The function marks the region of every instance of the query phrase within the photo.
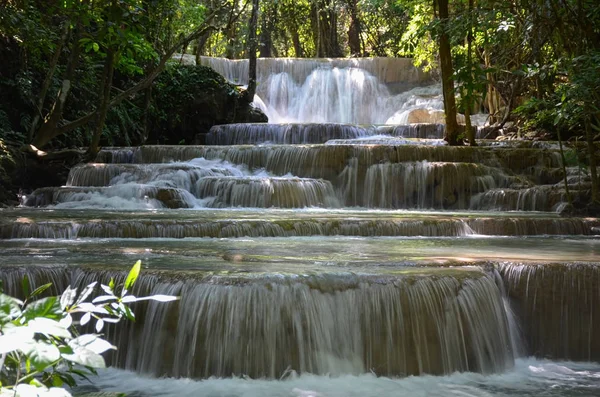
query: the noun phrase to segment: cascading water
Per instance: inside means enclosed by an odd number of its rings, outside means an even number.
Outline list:
[[[158,293],[181,295],[179,303],[137,305],[137,322],[109,329],[109,336],[119,348],[109,358],[114,368],[95,383],[100,390],[116,390],[143,395],[258,395],[305,396],[368,395],[489,395],[524,396],[546,392],[548,378],[554,386],[549,396],[598,394],[600,347],[594,335],[600,332],[600,241],[592,236],[600,231],[600,221],[594,218],[561,217],[557,212],[565,201],[560,155],[555,144],[481,141],[479,147],[448,147],[441,140],[445,127],[440,124],[371,125],[393,121],[404,123],[440,115],[435,89],[421,87],[428,79],[405,60],[351,60],[259,60],[259,93],[266,109],[287,123],[215,126],[206,138],[207,146],[152,146],[102,149],[95,162],[73,167],[66,187],[41,188],[27,197],[22,208],[0,210],[0,277],[9,292],[20,295],[20,280],[26,273],[34,286],[51,281],[57,294],[69,284],[81,286],[95,280],[124,279],[124,269],[140,258],[145,267],[135,293],[142,295]],[[220,69],[227,78],[244,84],[246,62],[202,59]],[[579,169],[569,168],[567,181],[572,189],[585,190],[588,182]],[[123,370],[159,376],[200,378],[204,381],[152,380]],[[578,365],[556,360],[584,360]]]

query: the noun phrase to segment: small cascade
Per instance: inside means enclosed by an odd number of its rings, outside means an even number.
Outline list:
[[[278,378],[289,369],[317,374],[361,373],[368,370],[380,375],[450,374],[457,371],[498,372],[513,366],[514,356],[510,348],[510,331],[500,292],[492,277],[479,270],[438,270],[424,270],[397,276],[380,276],[337,273],[314,275],[295,275],[217,276],[168,273],[142,275],[133,291],[135,295],[166,294],[181,296],[181,301],[173,304],[150,304],[136,307],[137,321],[109,331],[108,335],[119,348],[112,358],[114,365],[147,373],[180,377],[205,378],[217,376],[245,375],[256,378]],[[73,269],[70,276],[72,285],[81,287],[95,281],[106,283],[112,278],[121,283],[124,276],[123,271]]]
[[[370,166],[367,170],[363,189],[364,195],[363,203],[366,207],[389,208],[433,208],[462,209],[469,208],[470,198],[473,194],[501,186],[508,186],[517,178],[506,175],[502,170],[471,163],[444,163],[422,161],[424,162],[387,163]]]
[[[596,264],[524,264],[508,264],[501,266],[499,270],[505,282],[508,295],[516,304],[516,312],[521,321],[528,347],[533,354],[540,357],[562,358],[572,360],[600,361],[600,340],[597,336],[600,332],[600,266]]]
[[[226,219],[158,219],[133,220],[123,219],[88,220],[80,219],[36,221],[26,218],[0,224],[0,238],[7,239],[22,238],[61,239],[94,238],[200,238],[204,237],[221,238],[256,237],[331,236],[423,236],[430,237],[443,236],[452,237],[474,235],[501,236],[505,235],[518,236],[547,235],[591,235],[594,228],[600,227],[600,221],[577,218],[560,218],[495,217],[451,218],[440,216],[404,217],[394,220],[391,214],[384,213],[380,216],[361,216],[355,213],[343,213],[334,217],[315,217],[308,214],[304,217],[285,217],[281,219],[253,219],[249,215]]]
[[[148,165],[128,164],[109,164],[91,163],[79,165],[73,168],[69,174],[67,186],[107,186],[115,184],[134,183],[149,183],[180,187],[191,191],[194,184],[203,177],[212,176],[241,176],[245,174],[240,168],[221,161],[206,161],[202,159],[185,163],[153,164]]]
[[[327,124],[234,124],[213,126],[205,138],[208,145],[240,145],[266,143],[279,144],[303,144],[324,143],[331,139],[348,139],[361,137],[370,135],[370,131],[366,128],[358,126],[352,125],[328,123]]]
[[[418,124],[410,124],[392,125],[378,126],[376,129],[377,134],[384,135],[388,135],[396,137],[413,138],[440,139],[444,138],[445,128],[445,124],[426,124],[420,123]]]
[[[113,199],[118,199],[123,208],[136,208],[140,207],[149,209],[164,208],[193,208],[197,203],[195,197],[186,190],[177,188],[163,187],[148,185],[133,184],[127,183],[104,187],[85,186],[51,187],[38,189],[26,198],[24,205],[33,207],[52,206],[59,208],[82,207],[80,206],[102,208],[106,207],[110,208],[116,205]]]
[[[271,76],[284,73],[290,76],[293,81],[298,84],[303,83],[315,69],[337,69],[352,68],[361,69],[371,74],[384,84],[398,84],[404,86],[416,85],[430,81],[429,77],[413,65],[412,58],[375,58],[355,58],[321,59],[299,58],[295,59],[289,58],[258,58],[257,63],[257,81],[264,82]],[[222,58],[206,57],[201,57],[201,64],[212,68],[228,80],[241,85],[247,85],[248,69],[248,60],[230,60]]]
[[[561,186],[549,185],[543,185],[522,189],[491,189],[474,196],[471,203],[471,208],[476,210],[481,209],[489,209],[503,211],[511,210],[528,211],[556,211],[566,200],[566,196],[564,190]]]
[[[373,145],[353,148],[348,145],[284,145],[251,146],[143,146],[136,149],[133,156],[133,162],[140,164],[179,162],[200,158],[224,160],[233,164],[243,164],[251,168],[266,168],[281,175],[291,172],[295,174],[298,169],[305,169],[316,162],[325,168],[332,168],[338,172],[343,171],[339,168],[340,162],[343,166],[355,157],[366,166],[388,161],[393,162],[413,161],[458,162],[469,162],[505,168],[517,173],[529,174],[540,168],[548,168],[555,169],[560,167],[560,153],[556,150],[541,150],[527,148],[483,147],[458,147],[423,145],[415,146]],[[283,169],[288,166],[293,168]]]
[[[591,235],[594,228],[598,227],[599,223],[594,219],[570,218],[539,218],[495,217],[491,218],[481,217],[479,218],[469,219],[467,223],[474,233],[484,235],[499,235],[521,236],[544,235]]]
[[[321,207],[329,208],[340,206],[336,199],[332,184],[327,181],[303,178],[267,178],[227,177],[205,177],[200,180],[198,188],[198,196],[206,200],[206,206],[211,208],[244,207],[271,208],[269,207],[286,208]]]

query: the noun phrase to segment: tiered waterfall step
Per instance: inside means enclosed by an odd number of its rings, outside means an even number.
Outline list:
[[[409,236],[448,237],[482,235],[495,236],[570,235],[590,235],[599,233],[600,221],[592,218],[567,218],[549,214],[530,215],[523,213],[498,214],[490,213],[453,213],[378,211],[357,211],[341,210],[329,212],[317,211],[270,211],[269,215],[257,210],[181,211],[170,211],[145,213],[142,220],[137,212],[103,212],[61,211],[57,209],[43,213],[22,209],[10,213],[5,211],[0,227],[0,238],[6,239],[23,238],[64,239],[87,238],[166,238],[211,237],[217,238],[240,237],[342,236]]]
[[[185,189],[170,187],[163,187],[141,184],[129,183],[103,187],[87,186],[47,187],[38,189],[27,197],[23,205],[31,207],[42,207],[56,205],[66,208],[73,204],[76,208],[79,204],[92,205],[96,207],[120,208],[124,209],[129,208],[169,208],[173,209],[182,208],[193,208],[197,201],[193,195]],[[109,203],[108,199],[113,199]]]
[[[115,148],[100,153],[99,158],[106,161],[125,160],[134,162],[127,164],[88,165],[73,169],[71,180],[75,184],[91,184],[130,181],[144,182],[151,176],[178,187],[187,189],[197,197],[204,198],[207,194],[201,192],[200,184],[214,186],[210,194],[215,200],[206,202],[211,206],[260,206],[291,207],[320,206],[324,207],[353,206],[372,208],[414,208],[498,210],[532,210],[559,211],[566,200],[561,182],[560,156],[558,150],[485,146],[481,147],[449,147],[445,146],[325,144],[319,145],[226,146],[197,146],[175,147],[167,146],[141,147],[132,152],[130,148],[122,152]],[[249,178],[244,182],[239,178],[229,177],[265,172],[284,190],[284,186],[301,186],[300,177],[307,183],[309,178],[313,190],[327,191],[326,198],[306,200],[300,198],[309,195],[311,191],[296,189],[300,193],[298,203],[291,204],[289,200],[259,200],[249,198],[253,193],[248,191],[246,199],[232,201],[231,188],[235,185],[253,190],[258,185]],[[580,170],[571,179],[581,178]],[[203,161],[205,170],[196,163]],[[178,181],[186,174],[185,183]],[[257,128],[267,126],[251,125]],[[569,174],[576,172],[569,168]]]
[[[456,371],[499,372],[511,367],[516,353],[505,347],[511,345],[511,335],[500,291],[493,277],[480,269],[454,269],[433,268],[408,270],[401,274],[355,274],[347,272],[322,273],[313,275],[270,273],[215,275],[173,271],[142,275],[133,291],[135,295],[164,294],[181,296],[181,301],[170,305],[149,304],[135,315],[147,321],[119,327],[113,340],[118,348],[112,359],[114,365],[153,374],[202,378],[241,375],[257,378],[279,378],[290,366],[298,371],[318,374],[363,373],[368,369],[382,375],[448,374]],[[122,271],[83,269],[65,269],[73,286],[82,287],[94,280],[107,284],[113,277],[119,284],[124,275]],[[27,272],[34,285],[45,280],[43,269],[33,269]],[[11,290],[15,288],[9,271],[5,270],[0,278],[10,278]]]
[[[367,139],[375,137],[384,138],[412,138],[443,139],[446,125],[440,124],[414,124],[400,125],[362,126],[351,124],[325,123],[311,123],[257,124],[247,123],[245,124],[230,124],[213,126],[206,137],[206,143],[210,145],[226,145],[271,144],[316,144],[325,143],[332,140],[353,140],[359,138]]]
[[[600,344],[595,336],[600,330],[600,268],[597,264],[565,262],[552,264],[509,262],[454,262],[450,268],[433,263],[419,267],[392,268],[360,273],[339,269],[316,273],[236,270],[228,272],[146,269],[132,292],[137,295],[165,294],[182,296],[182,301],[168,305],[154,304],[139,308],[136,315],[145,320],[123,326],[109,333],[118,350],[111,358],[113,365],[152,374],[202,378],[233,375],[279,378],[291,364],[297,371],[319,374],[362,373],[368,370],[380,375],[449,374],[456,371],[499,372],[511,367],[516,356],[524,354],[556,358],[594,361],[600,359]],[[69,285],[82,287],[92,282],[123,281],[127,271],[113,267],[67,266],[3,267],[0,276],[9,293],[19,296],[22,276],[27,275],[33,287],[49,282],[59,291]],[[507,297],[517,304],[515,314],[508,308]],[[515,325],[517,321],[525,326],[521,329]],[[567,291],[565,285],[574,286]]]

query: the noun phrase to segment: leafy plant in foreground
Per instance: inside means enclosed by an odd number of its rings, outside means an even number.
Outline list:
[[[85,378],[91,374],[96,374],[95,368],[105,368],[105,361],[101,354],[116,347],[103,339],[100,333],[107,323],[117,323],[123,318],[134,320],[134,315],[128,304],[144,300],[153,300],[163,302],[174,301],[176,297],[164,295],[154,295],[146,297],[135,297],[129,293],[140,273],[141,264],[139,260],[131,270],[122,286],[117,286],[112,278],[109,285],[99,285],[104,294],[89,300],[99,284],[94,282],[88,285],[78,293],[77,289],[68,287],[61,296],[54,296],[38,299],[41,294],[52,285],[47,283],[30,292],[29,282],[26,277],[23,281],[23,292],[26,297],[23,301],[0,292],[0,397],[31,396],[63,397],[72,395],[62,386],[73,387],[76,383],[74,376]],[[80,334],[78,328],[93,322],[95,333]]]

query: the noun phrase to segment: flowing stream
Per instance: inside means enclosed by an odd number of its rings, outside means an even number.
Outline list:
[[[52,281],[54,292],[95,281],[122,280],[131,264],[141,258],[144,268],[134,292],[140,295],[161,293],[182,296],[178,303],[137,305],[137,321],[109,329],[107,336],[119,349],[106,357],[112,367],[81,389],[124,392],[136,396],[413,396],[600,396],[600,220],[558,215],[566,203],[559,152],[554,143],[481,141],[478,147],[447,147],[442,140],[444,125],[437,123],[441,103],[438,89],[406,60],[260,60],[258,100],[275,123],[214,126],[202,146],[148,146],[132,148],[103,148],[95,162],[73,167],[66,186],[41,188],[26,197],[18,209],[0,209],[0,277],[9,293],[20,295],[21,278],[26,274],[34,285]],[[232,81],[242,84],[246,62],[205,59]],[[589,181],[579,168],[566,168],[571,191],[589,190]]]

